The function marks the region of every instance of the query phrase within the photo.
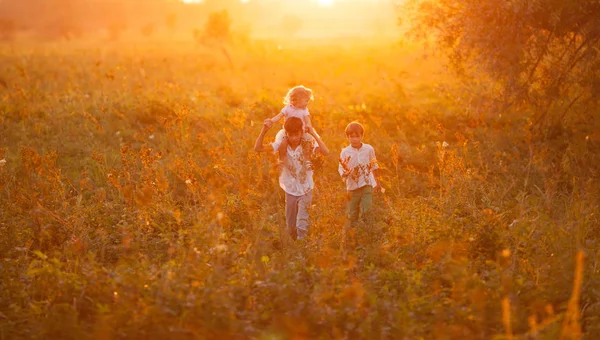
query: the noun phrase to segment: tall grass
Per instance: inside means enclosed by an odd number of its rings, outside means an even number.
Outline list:
[[[599,336],[598,205],[600,195],[597,175],[598,139],[570,135],[551,142],[535,139],[521,113],[500,117],[460,100],[471,96],[444,73],[439,61],[421,59],[417,51],[408,47],[347,45],[295,48],[255,42],[248,47],[230,50],[233,66],[217,51],[188,46],[132,47],[116,45],[78,49],[65,44],[2,48],[0,73],[7,87],[0,87],[0,175],[0,338],[257,338],[310,339],[351,338],[594,338]],[[315,89],[316,99],[310,106],[314,125],[332,151],[317,171],[310,237],[305,243],[282,244],[279,231],[284,223],[282,191],[278,188],[274,156],[256,154],[251,149],[263,120],[279,110],[285,90],[299,83]],[[377,218],[371,225],[349,231],[344,229],[345,189],[337,174],[337,151],[346,145],[342,128],[354,119],[367,126],[365,141],[374,146],[382,169],[382,183],[386,191],[374,198]]]

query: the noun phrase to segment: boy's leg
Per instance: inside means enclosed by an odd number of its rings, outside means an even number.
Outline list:
[[[372,223],[372,215],[370,212],[372,205],[372,187],[368,185],[360,188],[361,192],[360,207],[360,215],[362,220],[368,224]]]
[[[361,199],[360,191],[360,187],[359,189],[348,191],[347,196],[348,201],[347,212],[347,217],[350,222],[350,226],[352,227],[356,226],[358,221],[359,215],[359,211]]]
[[[312,189],[306,194],[299,197],[297,210],[298,209],[296,225],[297,237],[299,239],[303,239],[308,235],[309,221],[309,211],[311,207],[312,203]]]
[[[296,240],[296,230],[297,226],[296,225],[297,221],[298,209],[298,202],[299,196],[289,195],[291,194],[286,193],[285,200],[286,205],[285,210],[287,230],[292,239]]]

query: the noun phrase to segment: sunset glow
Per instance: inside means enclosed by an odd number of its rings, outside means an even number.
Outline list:
[[[600,180],[600,5],[600,0],[556,1],[373,0],[0,0],[0,340],[36,338],[61,339],[329,339],[510,339],[541,338],[600,339]]]
[[[332,6],[335,2],[335,0],[318,0],[318,4],[321,6]]]

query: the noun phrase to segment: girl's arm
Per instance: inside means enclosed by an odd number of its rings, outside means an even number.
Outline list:
[[[283,117],[283,113],[281,111],[280,113],[270,119],[272,123],[276,123],[277,122]]]

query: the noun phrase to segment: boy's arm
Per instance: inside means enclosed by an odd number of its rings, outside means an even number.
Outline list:
[[[309,127],[309,129],[308,133],[314,138],[318,145],[318,150],[322,155],[326,156],[329,152],[328,148],[327,147],[324,143],[320,137],[316,132],[313,127]]]
[[[261,152],[266,151],[267,148],[269,148],[269,145],[264,145],[263,143],[266,132],[270,129],[270,125],[269,127],[266,123],[263,126],[261,131],[255,142],[254,149],[257,152]]]
[[[375,180],[376,186],[373,188],[377,191],[381,191],[382,188],[378,180],[379,166],[375,156],[375,152],[374,149],[371,149],[371,159],[372,169],[371,171]]]

